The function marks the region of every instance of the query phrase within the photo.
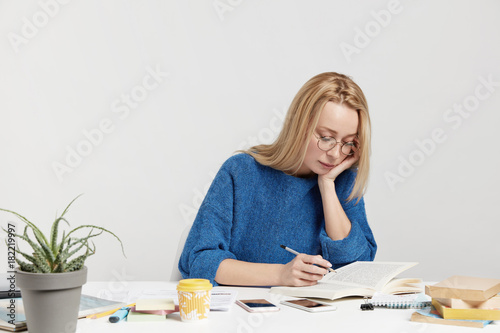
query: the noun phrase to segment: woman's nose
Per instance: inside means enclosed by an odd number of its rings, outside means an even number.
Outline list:
[[[338,159],[340,156],[341,152],[341,145],[339,144],[335,144],[337,145],[326,153],[336,159]]]

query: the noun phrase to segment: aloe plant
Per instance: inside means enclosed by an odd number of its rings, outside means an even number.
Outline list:
[[[62,237],[58,239],[60,222],[65,222],[69,227],[69,222],[64,217],[72,203],[82,195],[79,195],[69,203],[61,215],[55,219],[52,224],[49,238],[46,237],[38,227],[23,216],[15,212],[5,209],[0,208],[0,210],[13,214],[26,224],[23,234],[14,234],[14,236],[27,242],[33,251],[32,255],[20,251],[18,245],[16,249],[16,253],[24,257],[27,261],[22,261],[16,256],[16,261],[22,271],[37,273],[60,273],[80,270],[84,265],[86,259],[95,253],[95,245],[89,240],[100,235],[104,232],[108,233],[115,237],[120,243],[123,255],[125,256],[123,245],[119,237],[112,232],[104,228],[93,225],[81,225],[71,230],[67,233],[63,230]],[[91,229],[84,237],[77,238],[73,236],[76,231],[83,229]],[[34,235],[34,241],[30,236],[29,230]]]

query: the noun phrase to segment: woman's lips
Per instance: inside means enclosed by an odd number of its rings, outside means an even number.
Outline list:
[[[324,162],[319,161],[324,167],[329,168],[334,168],[336,165],[324,163]]]

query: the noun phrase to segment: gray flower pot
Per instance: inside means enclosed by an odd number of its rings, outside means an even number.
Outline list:
[[[87,266],[78,271],[65,273],[30,273],[16,270],[16,284],[21,290],[23,302],[29,333],[72,333],[76,332],[82,285],[86,283],[87,279]]]

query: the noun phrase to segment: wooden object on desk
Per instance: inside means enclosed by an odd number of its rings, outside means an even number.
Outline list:
[[[459,299],[469,301],[485,301],[496,295],[500,292],[500,279],[481,278],[477,277],[463,276],[456,275],[446,279],[434,285],[427,285],[425,288],[425,293],[433,298],[440,298]]]
[[[436,298],[441,304],[451,308],[458,309],[493,309],[497,308],[500,309],[500,295],[497,295],[485,301],[468,301],[459,299],[445,298]]]
[[[478,320],[500,320],[500,309],[459,309],[451,308],[442,304],[436,299],[432,299],[432,304],[443,319],[455,319]]]
[[[417,322],[437,324],[443,325],[454,326],[472,327],[477,328],[482,328],[491,323],[491,321],[473,320],[465,320],[445,319],[441,318],[435,309],[431,308],[424,308],[426,309],[419,310],[413,313],[409,321]]]

